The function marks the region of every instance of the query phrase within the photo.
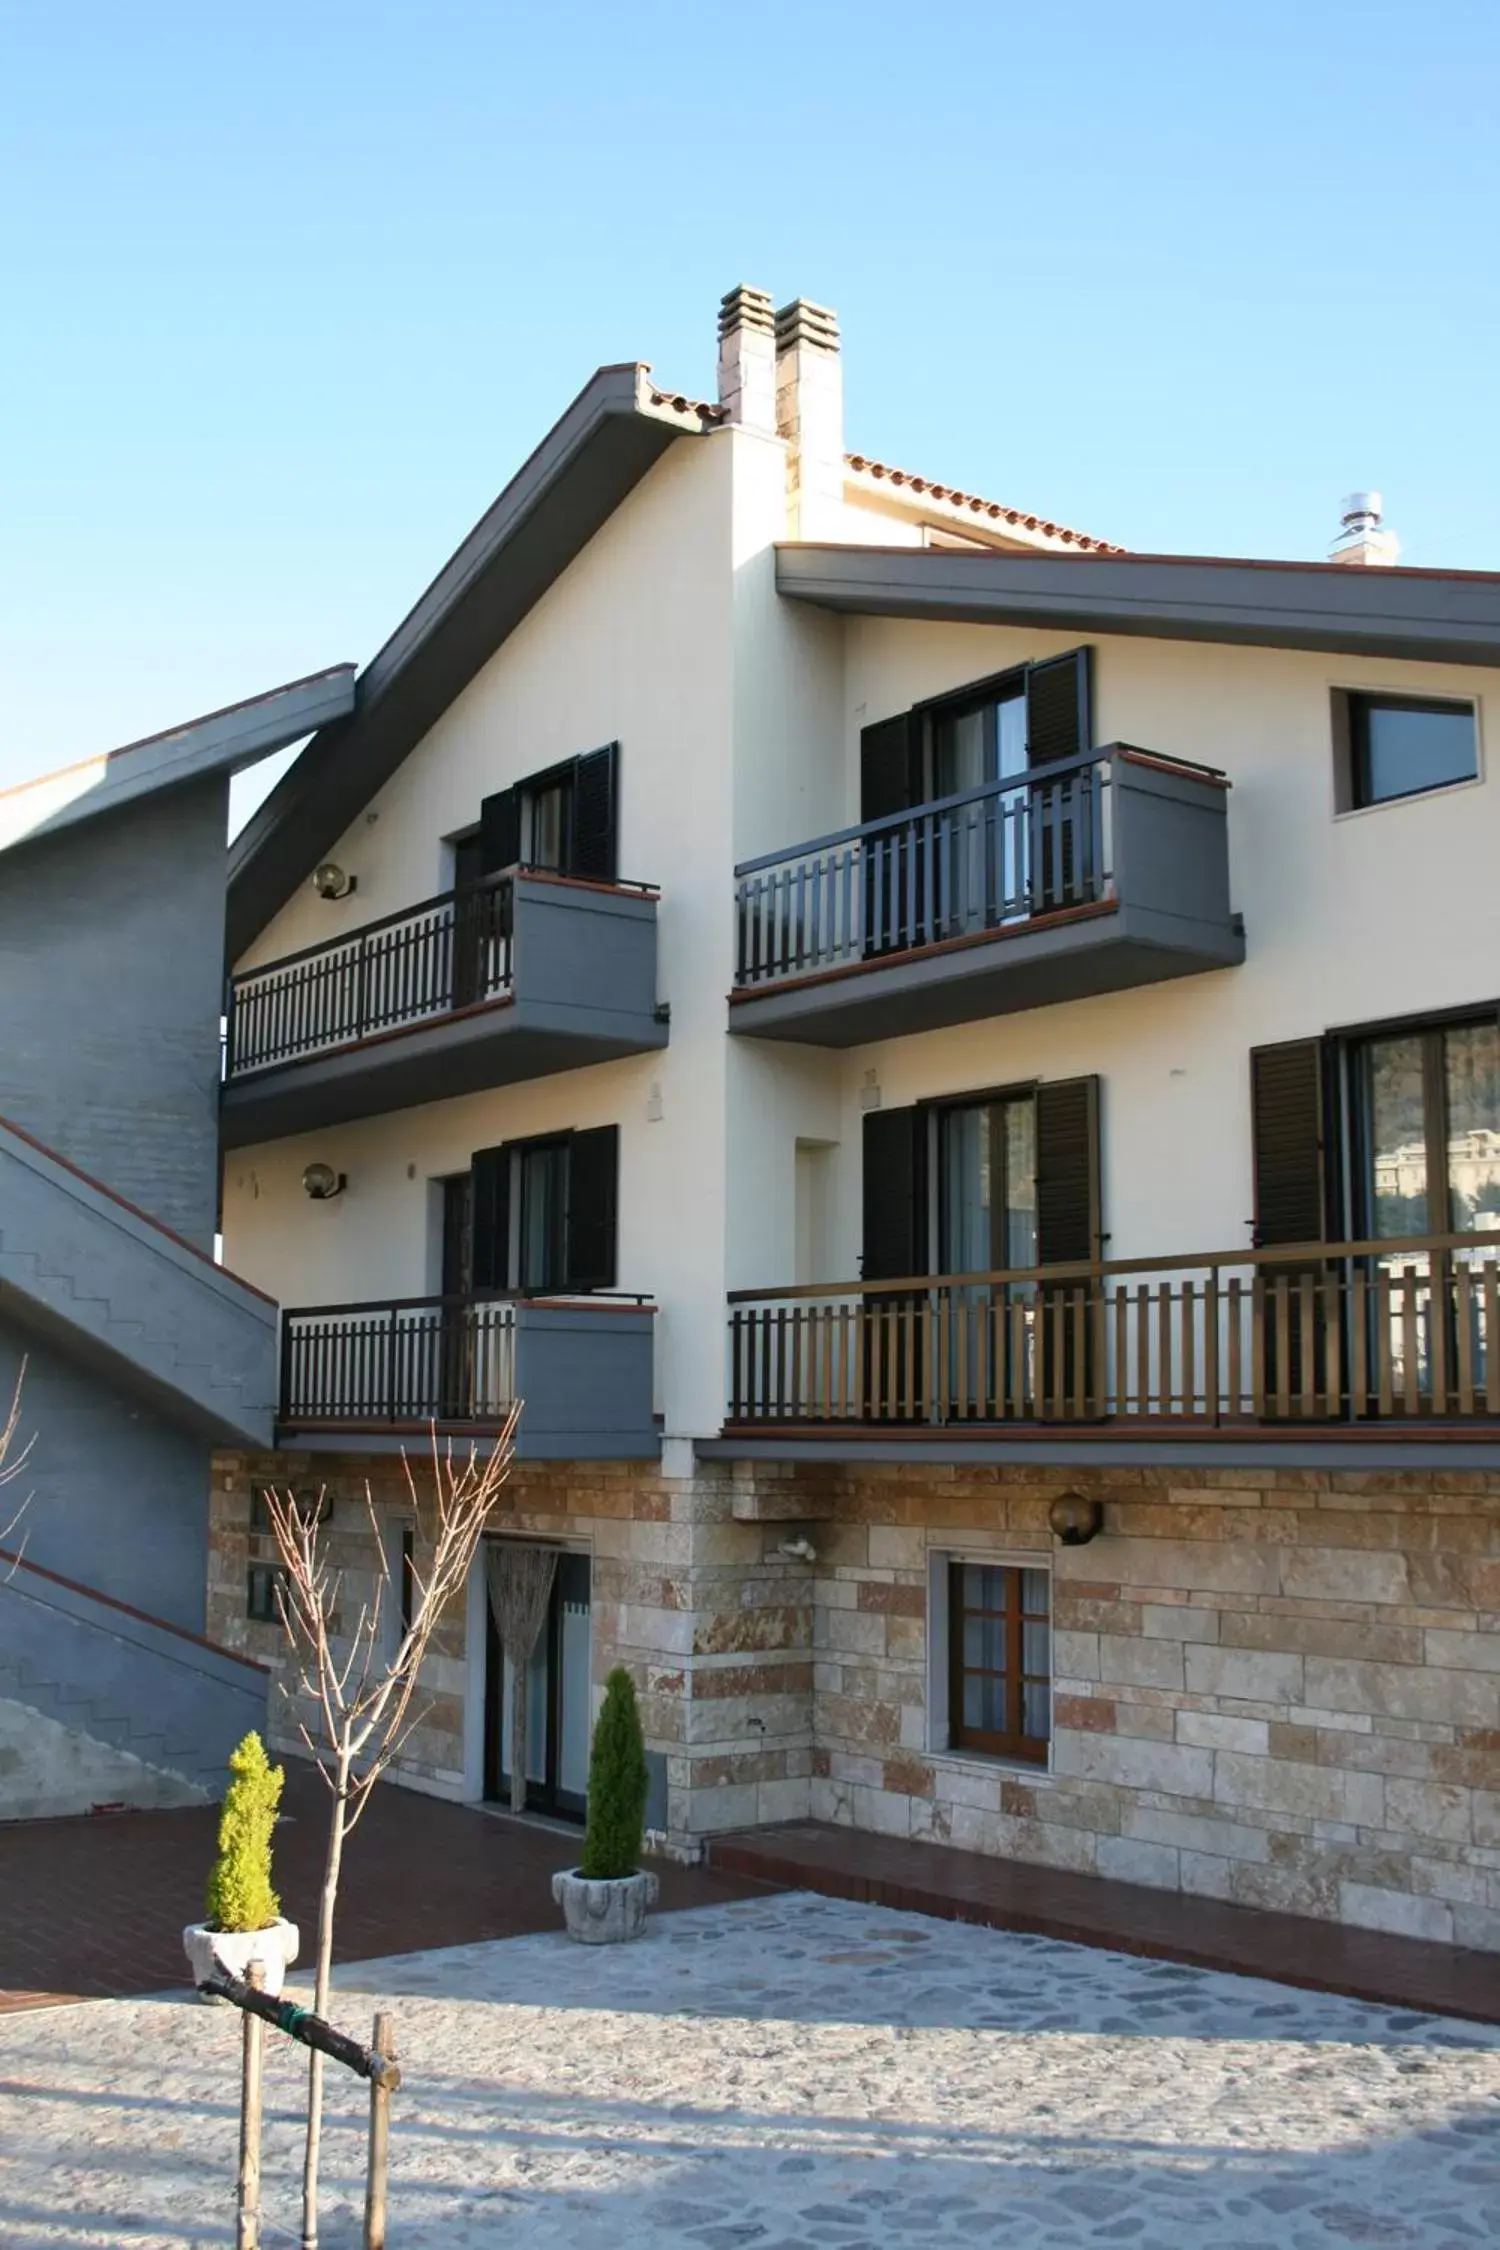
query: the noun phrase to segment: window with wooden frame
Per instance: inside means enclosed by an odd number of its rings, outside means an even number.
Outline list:
[[[949,1561],[947,1591],[949,1747],[1035,1763],[1046,1763],[1051,1735],[1051,1652],[1050,1577],[1047,1570],[955,1557]]]

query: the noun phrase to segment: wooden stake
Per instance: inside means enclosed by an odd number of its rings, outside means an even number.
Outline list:
[[[237,2207],[236,2250],[260,2250],[260,2166],[262,2123],[262,2074],[264,2023],[249,2011],[243,2013],[242,2102]],[[252,1961],[246,1969],[246,1982],[257,1991],[263,1989],[265,1972],[262,1962]]]
[[[364,2231],[364,2250],[386,2250],[387,2183],[390,2099],[391,2087],[383,2073],[371,2079],[367,2186]],[[375,2015],[371,2052],[387,2059],[395,2059],[393,2023],[389,2014],[382,2012]]]

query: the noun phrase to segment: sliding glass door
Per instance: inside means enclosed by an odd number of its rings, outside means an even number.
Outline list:
[[[1458,1365],[1456,1320],[1477,1321],[1477,1299],[1457,1294],[1450,1279],[1456,1267],[1480,1265],[1500,1255],[1500,1025],[1492,1019],[1463,1024],[1420,1027],[1379,1035],[1357,1045],[1350,1056],[1354,1104],[1355,1228],[1372,1242],[1446,1233],[1495,1232],[1495,1248],[1432,1254],[1394,1251],[1373,1261],[1382,1319],[1389,1321],[1394,1393],[1402,1397],[1411,1379],[1424,1398],[1430,1395],[1435,1356],[1447,1370]],[[1495,1344],[1477,1329],[1465,1339],[1464,1359],[1473,1359],[1476,1382],[1483,1382],[1486,1350]],[[1476,1308],[1460,1315],[1459,1302]]]
[[[1029,1092],[942,1109],[936,1117],[937,1155],[936,1270],[945,1276],[1031,1268],[1037,1264],[1036,1102]],[[970,1284],[950,1291],[946,1385],[956,1413],[993,1419],[1019,1382],[1029,1396],[1034,1323],[1034,1284]]]

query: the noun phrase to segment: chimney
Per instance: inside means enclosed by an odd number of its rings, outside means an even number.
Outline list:
[[[1378,490],[1352,493],[1343,502],[1340,534],[1330,547],[1329,558],[1333,563],[1356,566],[1391,566],[1399,560],[1400,544],[1396,535],[1382,525],[1382,497]]]
[[[837,539],[842,526],[844,463],[842,368],[837,315],[800,297],[776,312],[775,321],[776,428],[789,445],[790,533],[800,539]]]
[[[772,301],[768,293],[741,284],[721,299],[718,324],[718,396],[727,421],[770,435],[776,434],[776,351]]]

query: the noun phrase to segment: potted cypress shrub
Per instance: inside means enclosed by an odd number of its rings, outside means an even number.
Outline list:
[[[284,1768],[270,1766],[262,1740],[254,1731],[243,1739],[230,1758],[231,1779],[220,1811],[218,1855],[209,1878],[205,1921],[185,1927],[183,1941],[195,1985],[210,1975],[215,1962],[242,1978],[253,1961],[263,1965],[265,1991],[273,1997],[281,1993],[287,1968],[296,1958],[300,1936],[296,1926],[283,1918],[272,1882],[272,1834],[285,1778]]]
[[[580,1943],[598,1944],[622,1942],[642,1935],[647,1908],[656,1902],[659,1886],[656,1874],[640,1869],[648,1780],[643,1735],[634,1684],[627,1670],[618,1666],[608,1676],[604,1701],[594,1730],[589,1768],[587,1821],[583,1854],[577,1867],[553,1875],[553,1899],[562,1906],[569,1937]]]

